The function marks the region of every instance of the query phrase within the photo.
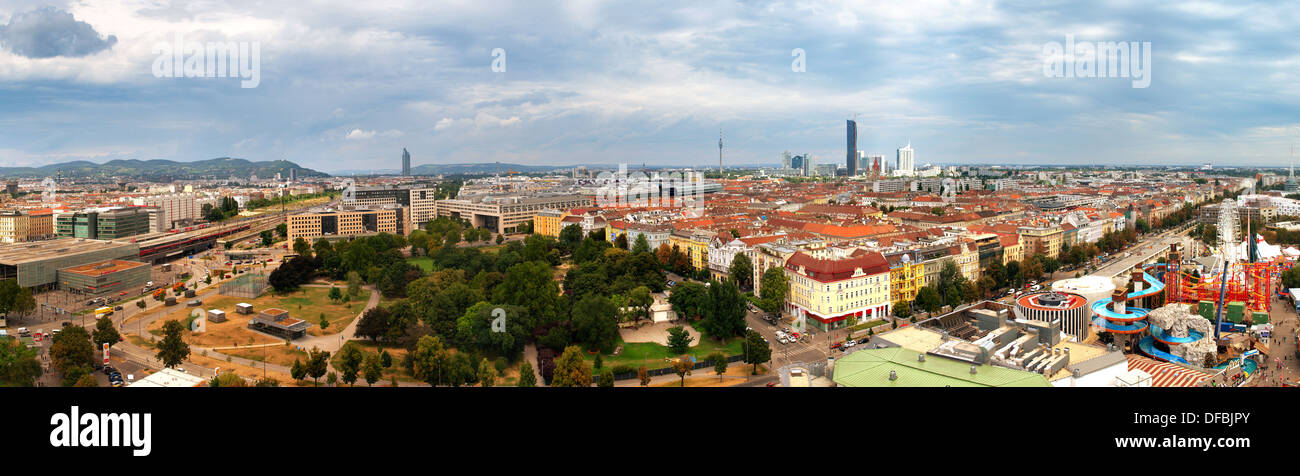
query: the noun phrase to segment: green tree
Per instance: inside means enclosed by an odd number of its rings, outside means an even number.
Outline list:
[[[445,371],[450,359],[449,353],[444,346],[441,338],[437,336],[427,336],[421,336],[417,343],[416,349],[412,356],[414,376],[432,386],[438,385],[446,378]]]
[[[370,354],[366,356],[363,366],[364,370],[364,378],[369,386],[371,386],[382,378],[383,368],[380,358],[377,354]]]
[[[672,293],[669,297],[669,302],[680,319],[690,321],[702,316],[706,313],[710,305],[707,288],[701,284],[689,281],[680,283],[673,288]]]
[[[99,318],[95,324],[96,329],[92,335],[95,343],[97,347],[101,347],[105,344],[111,346],[122,340],[122,337],[114,326],[112,320],[108,318]]]
[[[589,387],[592,383],[592,369],[583,357],[581,348],[577,346],[568,346],[555,362],[551,387]]]
[[[752,289],[753,283],[753,264],[749,257],[742,252],[739,252],[734,255],[729,270],[729,275],[732,280],[736,281],[741,289]]]
[[[609,368],[604,368],[599,374],[597,381],[597,387],[614,387],[615,383],[615,378],[613,370]]]
[[[520,377],[517,385],[520,387],[536,387],[536,376],[530,362],[525,361],[521,364],[520,371]]]
[[[17,314],[25,314],[35,309],[35,302],[29,290],[18,285],[16,279],[7,279],[0,282],[0,315]]]
[[[290,374],[293,379],[297,381],[300,381],[306,378],[307,374],[307,370],[306,366],[302,363],[300,359],[296,359],[290,370]]]
[[[743,362],[748,363],[753,365],[752,374],[757,375],[757,365],[770,361],[771,357],[771,349],[769,343],[757,331],[749,330],[746,334],[746,339],[744,347],[744,357]]]
[[[73,387],[98,387],[97,381],[94,375],[90,373],[84,373],[77,379]]]
[[[362,279],[359,273],[355,271],[349,271],[346,276],[347,282],[347,291],[348,295],[355,298],[360,296],[362,283]]]
[[[709,287],[710,309],[701,325],[710,336],[716,339],[724,339],[736,336],[743,335],[746,327],[745,317],[747,300],[740,292],[734,280],[725,279],[719,282],[713,282]]]
[[[272,231],[268,230],[263,230],[259,235],[261,242],[261,247],[268,247],[272,245],[274,241],[274,236]]]
[[[685,354],[694,338],[681,326],[675,326],[668,329],[668,337],[667,342],[670,352],[677,355]]]
[[[213,377],[209,382],[209,387],[246,387],[247,383],[244,379],[233,372],[227,371]]]
[[[328,296],[330,300],[336,303],[342,299],[343,295],[341,291],[336,287],[331,287]]]
[[[943,305],[943,298],[936,289],[934,285],[922,287],[918,292],[915,301],[917,306],[929,313],[934,313],[941,309]]]
[[[727,369],[729,363],[725,354],[720,351],[716,351],[708,356],[709,361],[713,363],[713,368],[715,372],[719,377],[719,381],[722,379],[722,375],[726,373]]]
[[[652,291],[647,286],[638,286],[630,291],[628,295],[629,305],[635,310],[634,315],[636,321],[650,318],[649,311],[654,302]]]
[[[633,245],[631,250],[633,254],[645,253],[650,251],[650,247],[648,239],[644,233],[639,233]]]
[[[901,319],[905,319],[912,315],[911,314],[910,303],[901,300],[893,303],[892,309],[894,316]]]
[[[17,339],[6,339],[0,338],[0,387],[7,387],[16,386],[29,387],[35,385],[36,380],[40,378],[43,372],[36,350],[28,347]]]
[[[679,376],[680,382],[680,386],[684,388],[684,377],[687,375],[691,375],[694,364],[691,360],[684,357],[678,357],[672,361],[672,368]]]
[[[490,387],[494,386],[498,375],[496,370],[490,361],[485,358],[481,358],[477,370],[477,376],[481,387]]]
[[[638,378],[642,387],[647,386],[651,382],[651,378],[648,373],[646,366],[642,365],[638,367]]]
[[[170,368],[174,368],[188,358],[190,351],[189,345],[184,341],[182,335],[185,330],[185,326],[176,320],[167,320],[163,326],[163,338],[157,345],[158,351],[155,357],[163,362],[165,367]]]
[[[321,350],[317,348],[313,348],[308,355],[308,360],[306,364],[307,375],[312,377],[314,385],[318,385],[318,379],[327,374],[330,352]]]
[[[304,239],[300,237],[294,240],[293,248],[294,252],[300,256],[313,257],[312,246]]]
[[[760,303],[765,311],[770,312],[777,312],[783,305],[789,290],[789,282],[783,268],[775,266],[765,270],[761,277],[761,286],[760,290],[761,298]]]
[[[365,357],[358,344],[354,342],[349,341],[339,350],[339,360],[337,368],[341,374],[342,380],[350,386],[354,385],[358,378],[359,374],[362,369],[362,364]]]

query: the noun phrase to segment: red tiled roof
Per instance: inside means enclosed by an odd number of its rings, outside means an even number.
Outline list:
[[[788,269],[796,270],[801,267],[809,277],[823,282],[836,281],[850,278],[860,268],[864,274],[869,275],[884,273],[888,273],[890,268],[888,262],[881,253],[858,250],[853,257],[842,259],[821,259],[815,258],[803,252],[796,252],[787,261],[786,265]]]

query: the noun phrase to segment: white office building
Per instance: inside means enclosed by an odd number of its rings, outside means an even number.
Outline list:
[[[167,229],[175,228],[179,224],[186,225],[192,223],[199,218],[201,206],[195,194],[191,193],[178,193],[174,194],[157,195],[133,199],[133,204],[137,206],[143,206],[158,207],[162,212],[162,216],[157,225]]]
[[[914,151],[909,142],[907,146],[897,149],[896,166],[897,173],[901,175],[911,175],[915,172]]]

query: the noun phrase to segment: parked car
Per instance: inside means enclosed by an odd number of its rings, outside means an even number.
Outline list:
[[[869,340],[871,338],[867,337],[865,337],[857,341],[857,344],[866,344]]]
[[[847,340],[844,344],[845,347],[852,347],[857,344],[856,343],[856,342],[852,340]]]

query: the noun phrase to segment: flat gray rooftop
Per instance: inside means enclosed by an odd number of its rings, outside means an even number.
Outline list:
[[[41,261],[60,256],[92,253],[122,247],[132,247],[136,245],[110,241],[79,238],[63,238],[54,240],[5,244],[0,244],[0,264],[9,265]]]

